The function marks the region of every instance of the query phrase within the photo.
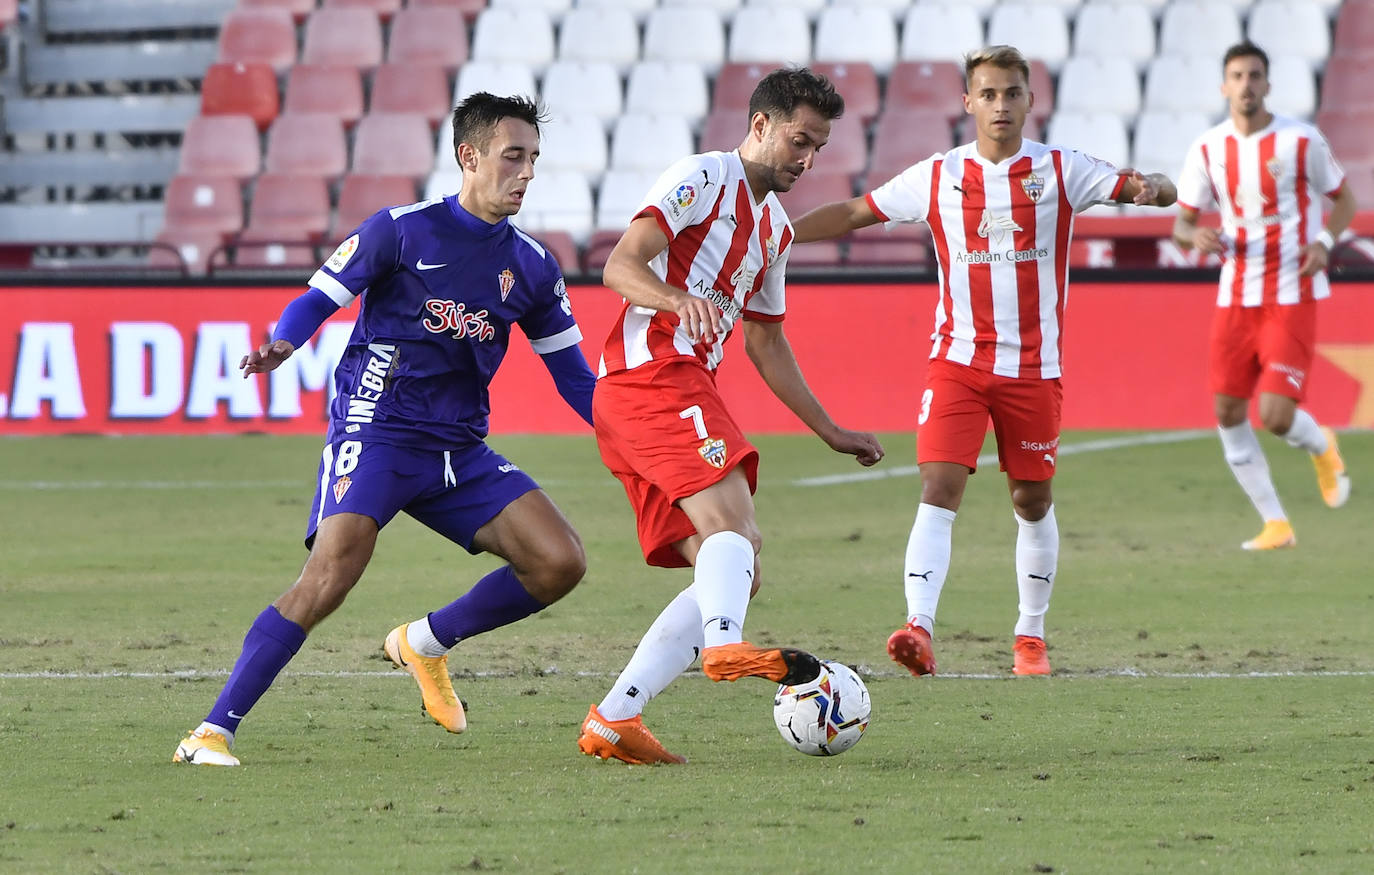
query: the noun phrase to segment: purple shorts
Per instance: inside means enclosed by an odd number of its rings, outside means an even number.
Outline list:
[[[310,547],[321,519],[337,513],[354,513],[372,517],[381,529],[400,511],[475,554],[472,542],[477,531],[521,495],[538,488],[536,481],[483,443],[452,451],[423,450],[337,438],[324,446],[305,542]]]

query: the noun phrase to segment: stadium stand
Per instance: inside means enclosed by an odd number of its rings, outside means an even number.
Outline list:
[[[564,61],[605,62],[614,65],[619,73],[624,74],[639,59],[640,39],[636,11],[628,7],[603,5],[581,5],[565,14],[559,29],[557,58]]]
[[[292,10],[283,7],[260,4],[230,11],[220,30],[217,59],[221,63],[265,63],[279,74],[289,68],[297,59],[297,41]]]
[[[323,114],[335,117],[348,129],[356,124],[364,113],[364,94],[361,74],[356,67],[299,63],[290,69],[287,79],[283,112],[294,114]]]
[[[419,7],[412,4],[396,14],[391,23],[386,60],[391,63],[436,66],[443,68],[447,74],[452,75],[469,59],[468,35],[461,10],[455,7]]]
[[[283,235],[282,239],[300,233],[313,242],[323,238],[330,224],[331,208],[329,192],[324,179],[314,175],[297,175],[267,172],[259,176],[254,185],[247,229],[269,238],[273,232]]]
[[[905,60],[960,62],[964,54],[984,44],[984,23],[976,7],[971,4],[922,3],[913,4],[906,12],[902,25],[899,58]]]
[[[216,233],[223,240],[240,231],[244,224],[243,196],[239,182],[232,177],[183,174],[173,177],[168,184],[164,200],[166,226],[191,231]]]
[[[714,76],[725,60],[725,41],[724,28],[719,14],[714,10],[701,7],[665,6],[650,11],[645,24],[642,59],[646,60],[694,62],[698,64],[708,76]],[[683,39],[683,34],[691,34],[691,39]]]
[[[245,115],[196,116],[188,123],[182,140],[179,172],[191,174],[228,176],[244,182],[258,173],[262,166],[257,127],[252,117]],[[288,116],[278,117],[272,128],[274,132]]]
[[[770,61],[779,61],[792,64],[804,64],[810,61],[812,50],[811,27],[803,11],[790,5],[771,5],[767,6],[746,6],[735,14],[729,26],[727,57],[731,63]]]
[[[246,115],[251,117],[260,131],[265,130],[277,116],[280,106],[276,76],[272,67],[265,63],[216,63],[206,70],[201,90],[200,115]]]
[[[342,122],[335,116],[323,113],[292,113],[288,112],[277,119],[269,131],[264,166],[269,173],[316,175],[336,180],[348,169],[348,149]]]
[[[551,112],[566,115],[589,115],[598,119],[604,127],[609,127],[624,111],[620,76],[612,64],[598,61],[566,61],[560,60],[550,65],[543,79],[542,97]]]
[[[878,116],[881,106],[880,87],[877,74],[872,65],[865,62],[842,61],[836,62],[817,61],[810,65],[814,71],[829,78],[845,99],[845,113],[867,124]]]
[[[988,23],[987,38],[988,44],[1008,44],[1022,46],[1025,54],[1045,63],[1052,72],[1057,72],[1068,57],[1070,47],[1068,22],[1063,9],[1056,5],[1043,3],[1005,2],[993,7]]]
[[[402,7],[402,0],[322,0],[322,6],[326,8],[333,7],[357,7],[371,10],[376,13],[380,21],[387,23]]]
[[[443,67],[408,63],[385,63],[378,67],[373,76],[369,112],[376,113],[416,114],[424,117],[432,128],[437,128],[440,122],[450,111],[451,90],[448,78]]]
[[[414,179],[405,176],[389,175],[351,174],[344,178],[340,190],[337,208],[328,236],[332,239],[342,239],[365,219],[379,209],[411,203],[416,200],[417,191]]]
[[[1137,2],[1108,3],[1088,2],[1081,7],[1075,20],[1073,31],[1073,57],[1118,57],[1128,59],[1138,70],[1143,68],[1156,53],[1156,35],[1152,12],[1145,4]]]
[[[352,172],[367,174],[393,174],[421,179],[429,174],[435,161],[432,149],[433,132],[424,116],[412,113],[385,113],[375,112],[367,115],[360,121],[355,133]]]
[[[283,9],[290,13],[295,23],[300,25],[318,5],[317,0],[239,0],[238,5],[245,8],[253,7],[274,8]]]
[[[473,59],[500,62],[516,62],[528,65],[537,75],[555,59],[553,23],[543,9],[512,5],[504,7],[490,7],[479,15],[476,22],[471,49]]]
[[[376,67],[383,61],[383,46],[381,22],[374,11],[365,7],[323,7],[312,13],[306,22],[301,59],[304,63],[323,65],[352,66],[368,72]]]
[[[680,62],[643,61],[634,65],[629,72],[625,98],[625,111],[631,113],[661,112],[682,116],[694,128],[698,127],[709,110],[709,101],[706,77],[696,65]]]
[[[813,60],[817,62],[849,62],[868,63],[878,74],[887,75],[896,63],[898,44],[896,26],[887,10],[868,6],[831,6],[825,8],[817,21]]]

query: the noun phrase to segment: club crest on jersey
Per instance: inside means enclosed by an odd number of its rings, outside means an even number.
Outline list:
[[[1008,232],[1018,232],[1022,230],[1018,223],[1010,216],[997,215],[990,210],[984,208],[977,232],[980,236],[989,239],[995,243],[999,243],[1004,235]]]
[[[359,234],[354,234],[342,242],[326,262],[325,266],[335,273],[341,272],[357,249],[359,242]]]
[[[726,463],[727,451],[725,440],[707,437],[697,451],[704,460],[715,468],[722,469]]]
[[[488,320],[489,312],[486,308],[476,312],[468,312],[465,304],[443,299],[432,298],[425,301],[424,307],[431,315],[424,318],[422,323],[426,330],[432,333],[451,333],[452,339],[461,339],[468,337],[480,341],[489,341],[495,338],[495,329]]]
[[[342,501],[344,497],[351,485],[351,478],[347,475],[342,475],[333,483],[332,490],[336,504]]]
[[[1044,178],[1032,173],[1021,180],[1021,184],[1026,195],[1033,203],[1038,203],[1044,191]]]
[[[502,270],[498,276],[498,280],[502,302],[505,301],[512,290],[515,283],[515,274],[508,268]]]
[[[1275,156],[1269,159],[1265,164],[1266,169],[1272,179],[1281,179],[1284,168],[1282,160],[1279,157]]]

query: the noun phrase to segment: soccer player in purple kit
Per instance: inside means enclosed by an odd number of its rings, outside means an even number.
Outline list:
[[[428,715],[451,732],[463,732],[467,720],[448,673],[446,654],[458,642],[540,611],[572,590],[585,573],[585,556],[578,534],[531,477],[487,446],[488,386],[506,351],[513,323],[518,324],[552,375],[561,397],[590,424],[594,378],[578,345],[581,338],[556,260],[537,242],[510,224],[535,173],[542,108],[530,99],[475,93],[453,112],[455,153],[464,177],[460,194],[382,211],[365,220],[312,277],[307,292],[286,305],[271,342],[246,355],[241,364],[245,376],[275,369],[335,311],[362,297],[358,319],[335,374],[336,389],[306,539],[310,553],[296,583],[254,619],[230,676],[208,715],[177,747],[172,762],[226,766],[240,764],[231,751],[240,722],[302,645],[309,631],[342,603],[370,560],[379,530],[401,510],[473,554],[489,551],[507,560],[454,602],[389,632],[384,643],[385,654],[417,680]]]

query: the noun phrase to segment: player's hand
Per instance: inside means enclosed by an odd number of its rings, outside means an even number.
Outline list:
[[[1160,187],[1154,177],[1143,175],[1138,170],[1123,171],[1129,174],[1129,179],[1134,182],[1138,189],[1133,199],[1133,203],[1137,205],[1151,205],[1155,203],[1160,191]]]
[[[263,345],[243,357],[239,366],[244,373],[245,380],[250,374],[268,372],[273,370],[293,354],[295,348],[288,340],[280,339]]]
[[[683,292],[684,299],[679,302],[676,308],[679,323],[693,343],[713,344],[722,331],[720,312],[716,306],[706,299]]]
[[[881,461],[885,454],[884,448],[873,433],[853,431],[841,428],[826,439],[828,445],[837,452],[854,455],[859,464],[869,467]]]
[[[1193,247],[1202,252],[1212,254],[1221,254],[1224,250],[1221,239],[1216,229],[1208,227],[1199,227],[1193,232]]]
[[[1304,247],[1299,266],[1299,272],[1301,277],[1310,277],[1327,268],[1329,261],[1329,254],[1325,246],[1318,242],[1313,242]]]

